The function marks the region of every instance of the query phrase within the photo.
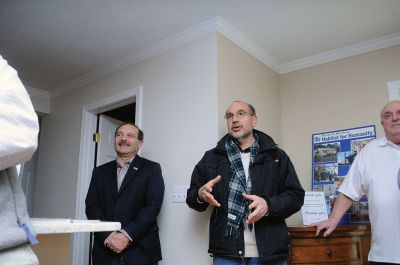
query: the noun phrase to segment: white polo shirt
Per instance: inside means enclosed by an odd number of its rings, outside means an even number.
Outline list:
[[[369,215],[372,235],[370,252],[368,257],[369,261],[395,263],[400,263],[400,190],[397,181],[397,177],[400,167],[400,148],[385,138],[374,140],[367,144],[356,157],[347,175],[339,189],[340,192],[354,200],[357,201],[364,195],[368,196]]]

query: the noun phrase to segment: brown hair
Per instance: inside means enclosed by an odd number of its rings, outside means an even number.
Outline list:
[[[143,132],[138,126],[131,122],[125,122],[123,123],[116,128],[115,132],[115,136],[116,136],[118,131],[122,126],[126,125],[130,125],[138,129],[138,140],[143,141],[144,137],[144,133]]]

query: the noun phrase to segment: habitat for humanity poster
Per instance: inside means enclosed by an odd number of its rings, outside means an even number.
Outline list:
[[[338,189],[346,176],[356,156],[367,143],[376,138],[376,133],[374,124],[369,126],[319,133],[312,135],[312,189],[316,191],[323,191],[326,199],[328,214],[332,211],[338,193]],[[368,223],[368,202],[365,196],[359,201],[353,203],[353,205],[341,220],[341,224],[362,223]]]

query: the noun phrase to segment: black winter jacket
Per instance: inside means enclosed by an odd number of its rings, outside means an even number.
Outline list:
[[[290,246],[288,230],[284,220],[299,210],[303,204],[304,196],[304,191],[299,181],[294,168],[287,154],[275,144],[272,138],[261,132],[254,129],[254,133],[258,135],[260,148],[250,169],[250,176],[252,180],[253,194],[262,197],[266,200],[269,210],[267,215],[254,224],[257,245],[260,258],[265,261],[288,257]],[[210,219],[209,236],[209,253],[230,256],[245,256],[243,232],[237,239],[228,239],[225,235],[226,230],[229,188],[229,180],[232,174],[229,161],[225,147],[225,141],[231,136],[227,135],[218,142],[216,147],[206,152],[204,156],[196,166],[192,174],[190,187],[187,192],[186,202],[190,208],[199,211],[205,211],[209,203],[200,203],[197,196],[199,188],[220,174],[222,180],[213,187],[213,196],[222,205],[214,208]]]

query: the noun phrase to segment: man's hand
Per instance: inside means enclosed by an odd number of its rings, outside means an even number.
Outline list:
[[[338,221],[332,218],[325,219],[327,220],[309,224],[308,227],[316,227],[316,234],[314,235],[318,236],[323,230],[325,230],[323,233],[323,237],[327,237],[329,235],[336,229],[338,222]]]
[[[198,191],[198,198],[216,207],[220,207],[220,204],[214,197],[211,193],[212,193],[213,186],[221,180],[221,176],[219,174],[218,176],[211,180],[201,187]]]
[[[243,193],[244,198],[251,201],[249,208],[252,212],[248,217],[246,221],[247,224],[251,224],[257,221],[263,217],[268,213],[268,206],[264,198],[254,195],[249,195],[245,193]]]
[[[307,225],[310,227],[317,227],[316,233],[316,237],[317,236],[324,230],[323,236],[326,237],[332,233],[336,228],[338,224],[343,216],[352,205],[353,201],[351,198],[341,193],[340,192],[338,196],[336,199],[331,215],[328,219],[325,220],[320,222],[314,223]]]
[[[107,244],[107,246],[113,251],[116,253],[120,253],[128,246],[130,242],[128,238],[122,233],[115,233],[108,239]]]

